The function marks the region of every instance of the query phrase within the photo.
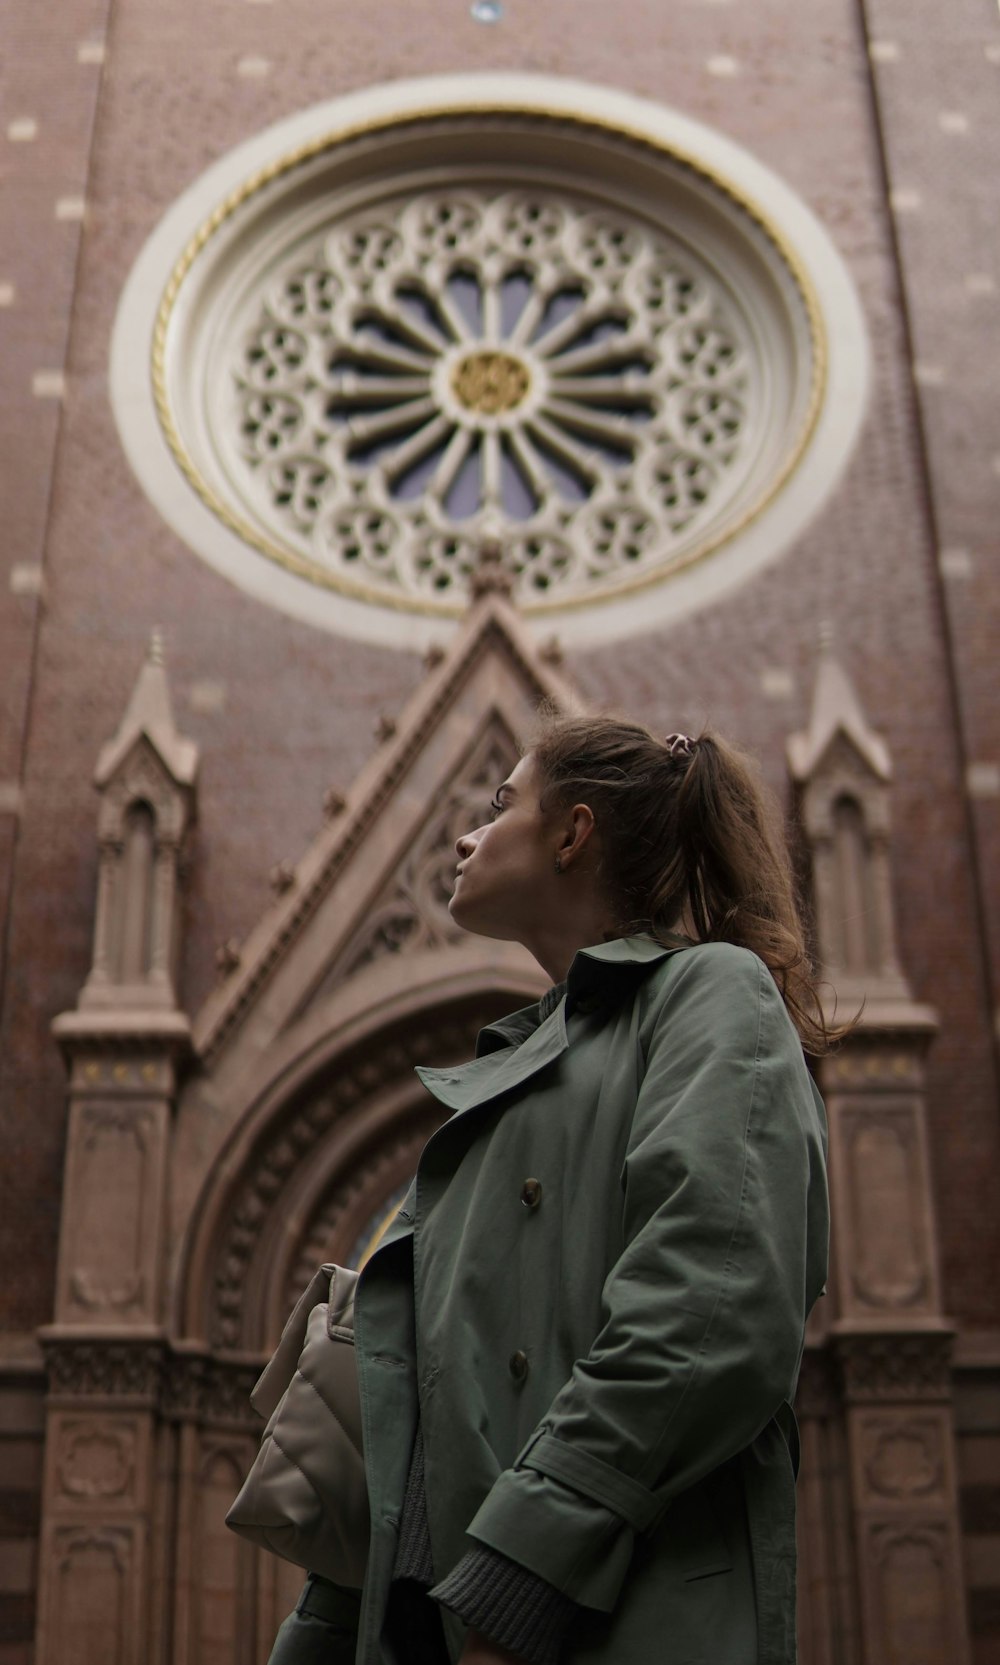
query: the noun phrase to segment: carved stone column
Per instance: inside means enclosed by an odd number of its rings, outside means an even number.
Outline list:
[[[837,989],[841,1019],[865,1003],[859,1024],[821,1068],[821,1084],[829,1115],[834,1247],[825,1335],[839,1370],[845,1409],[863,1658],[867,1665],[965,1665],[969,1658],[955,1468],[950,1365],[952,1329],[943,1311],[926,1129],[924,1055],[938,1024],[933,1010],[914,1001],[897,953],[892,892],[890,821],[891,762],[884,742],[870,729],[846,673],[827,650],[821,662],[809,728],[789,741],[789,759],[813,862],[818,944],[823,971]]]
[[[942,1312],[928,1166],[920,1053],[927,1031],[891,1034],[860,1031],[823,1069],[823,1085],[830,1118],[834,1208],[836,1314],[830,1339],[840,1368],[845,1405],[865,1659],[869,1665],[948,1665],[968,1660],[951,1397],[951,1329]]]
[[[165,1347],[163,1303],[168,1155],[178,1061],[190,1044],[188,1019],[177,1007],[174,982],[178,943],[177,885],[183,842],[192,821],[196,750],[175,733],[159,646],[154,643],[116,737],[101,752],[98,768],[100,865],[92,969],[77,1010],[58,1017],[53,1028],[69,1065],[69,1111],[54,1322],[39,1332],[49,1371],[37,1665],[147,1665],[151,1657],[149,1607],[157,1415]]]
[[[838,1344],[843,1367],[862,1606],[863,1657],[873,1665],[899,1660],[900,1665],[940,1665],[969,1658],[957,1513],[949,1365],[950,1337],[923,1332],[912,1335],[843,1336]]]
[[[118,1330],[53,1325],[41,1333],[49,1374],[41,1552],[41,1579],[36,1655],[37,1665],[143,1665],[148,1660],[146,1615],[151,1574],[151,1525],[156,1407],[162,1363],[162,1338],[150,1329]]]

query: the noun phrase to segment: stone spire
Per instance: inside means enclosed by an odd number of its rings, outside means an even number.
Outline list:
[[[800,784],[810,778],[820,765],[836,736],[842,735],[875,776],[884,781],[891,779],[891,764],[888,749],[884,741],[869,725],[856,691],[846,671],[834,654],[830,627],[826,625],[821,629],[819,666],[809,722],[805,730],[789,738],[787,745],[789,765],[794,779]]]
[[[824,974],[837,991],[846,1008],[864,1004],[868,1020],[926,1023],[927,1013],[915,1007],[898,958],[892,873],[890,782],[893,768],[887,743],[871,726],[847,671],[834,654],[828,628],[822,632],[816,684],[807,728],[787,739],[789,769],[798,788],[801,820],[810,849],[817,947]]]
[[[197,772],[198,750],[195,742],[181,738],[175,725],[164,660],[163,638],[159,629],[154,629],[145,661],[141,669],[117,732],[100,750],[94,779],[99,789],[107,785],[137,741],[144,736],[155,750],[168,773],[179,787],[191,788]]]
[[[102,1025],[110,1033],[118,1016],[133,1030],[138,1013],[177,1013],[176,975],[179,958],[180,913],[179,896],[184,845],[195,816],[195,786],[198,764],[198,746],[178,733],[172,710],[160,633],[156,630],[116,734],[100,750],[94,781],[101,798],[98,814],[99,869],[91,972],[79,998],[80,1012],[100,1013]],[[57,1021],[57,1032],[63,1040],[79,1026],[70,1014]]]

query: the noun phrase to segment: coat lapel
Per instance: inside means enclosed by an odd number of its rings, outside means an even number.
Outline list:
[[[462,1114],[529,1080],[566,1050],[568,1043],[566,1021],[568,1012],[621,981],[643,974],[656,962],[690,944],[682,937],[673,937],[668,945],[643,936],[615,940],[580,951],[574,958],[566,984],[549,991],[538,1007],[526,1009],[485,1029],[479,1037],[478,1057],[466,1064],[445,1069],[418,1067],[416,1073],[429,1091],[451,1111]]]
[[[439,1101],[454,1112],[461,1113],[476,1107],[525,1082],[561,1055],[568,1045],[564,1003],[560,1001],[550,1015],[518,1045],[508,1044],[487,1052],[466,1064],[446,1069],[417,1068],[416,1073],[427,1088]]]

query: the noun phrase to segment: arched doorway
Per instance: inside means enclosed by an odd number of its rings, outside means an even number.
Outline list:
[[[414,1172],[420,1150],[445,1113],[413,1075],[416,1063],[445,1064],[471,1056],[481,1026],[538,995],[523,974],[497,976],[495,967],[475,977],[463,966],[419,990],[408,986],[380,1009],[308,1043],[296,1068],[283,1059],[275,1081],[249,1104],[206,1177],[176,1285],[179,1338],[172,1346],[174,1384],[162,1433],[164,1463],[172,1478],[173,1506],[161,1523],[160,1562],[172,1636],[169,1665],[255,1665],[266,1660],[277,1625],[293,1603],[302,1578],[297,1569],[231,1536],[222,1520],[252,1458],[261,1429],[246,1396],[290,1309],[320,1262],[356,1263]]]

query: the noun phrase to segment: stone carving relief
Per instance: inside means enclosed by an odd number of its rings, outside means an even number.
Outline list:
[[[249,1656],[241,1646],[241,1630],[247,1622],[240,1603],[240,1567],[246,1563],[250,1548],[225,1526],[225,1515],[245,1476],[246,1464],[242,1452],[203,1441],[196,1500],[197,1516],[195,1532],[196,1572],[192,1587],[193,1615],[197,1659],[217,1665],[236,1665]]]
[[[841,1109],[853,1246],[851,1281],[854,1298],[864,1306],[878,1309],[915,1308],[926,1303],[930,1281],[927,1235],[922,1209],[923,1193],[917,1137],[917,1106],[884,1109],[874,1104]]]
[[[890,1331],[882,1334],[846,1333],[835,1338],[834,1345],[841,1373],[844,1396],[849,1402],[906,1401],[948,1401],[951,1396],[951,1357],[953,1338],[951,1331],[942,1329],[904,1333]]]
[[[955,1655],[949,1620],[952,1602],[948,1586],[952,1568],[948,1530],[943,1522],[903,1528],[894,1524],[878,1524],[871,1527],[866,1548],[875,1563],[875,1584],[881,1644],[877,1657],[903,1661],[908,1665],[934,1665]]]
[[[130,1497],[134,1491],[137,1435],[134,1422],[89,1419],[85,1421],[64,1421],[60,1429],[57,1462],[58,1483],[63,1494],[68,1498],[82,1500]]]
[[[54,1395],[88,1398],[121,1397],[155,1400],[158,1391],[163,1359],[162,1343],[146,1341],[106,1341],[87,1337],[77,1340],[64,1335],[57,1338],[43,1333],[41,1338],[46,1360],[50,1391]]]
[[[897,1416],[864,1416],[859,1423],[861,1459],[866,1490],[872,1499],[911,1502],[915,1500],[945,1502],[946,1484],[944,1434],[940,1419],[933,1416],[915,1417],[902,1414]]]
[[[852,1034],[850,1046],[824,1060],[823,1069],[824,1082],[833,1088],[886,1088],[896,1091],[908,1088],[919,1089],[923,1084],[923,1067],[920,1053],[914,1049],[903,1051],[867,1032]]]
[[[199,1441],[199,1458],[198,1481],[199,1487],[206,1488],[221,1486],[227,1495],[233,1484],[238,1489],[244,1478],[245,1442],[218,1439],[209,1434],[203,1434]]]
[[[251,1363],[218,1360],[203,1352],[189,1353],[171,1352],[166,1361],[161,1403],[163,1415],[173,1420],[242,1427],[253,1430],[254,1438],[250,1445],[239,1447],[248,1463],[255,1451],[261,1424],[249,1404],[249,1396],[264,1361]]]
[[[386,894],[376,901],[365,930],[324,982],[324,992],[384,954],[418,950],[461,938],[462,933],[453,923],[446,908],[453,889],[456,840],[461,833],[484,822],[492,795],[517,761],[518,752],[509,734],[494,724],[480,740],[465,768],[453,783],[416,839]]]
[[[258,1428],[249,1405],[249,1394],[261,1368],[256,1361],[216,1359],[202,1350],[170,1349],[159,1343],[59,1338],[43,1335],[50,1391],[54,1398],[88,1400],[126,1399],[154,1406],[168,1419]],[[70,1495],[112,1495],[118,1488],[118,1477],[127,1470],[130,1486],[137,1440],[135,1422],[119,1418],[94,1420],[92,1413],[85,1422],[65,1421],[60,1438],[58,1465],[63,1489]]]
[[[49,1622],[56,1636],[48,1656],[64,1665],[122,1665],[136,1657],[135,1638],[131,1635],[130,1588],[135,1547],[131,1528],[106,1526],[92,1528],[58,1527],[54,1536],[55,1586],[49,1608]]]
[[[81,1107],[81,1134],[74,1178],[74,1194],[80,1211],[70,1220],[69,1285],[70,1308],[91,1318],[105,1314],[123,1315],[145,1303],[148,1294],[143,1263],[145,1224],[148,1213],[148,1163],[153,1114],[148,1108],[121,1105],[91,1104]],[[108,1206],[109,1197],[115,1198],[114,1208]]]
[[[147,805],[154,816],[158,840],[176,845],[183,834],[187,819],[186,807],[175,783],[148,740],[143,737],[138,739],[129,756],[103,792],[99,814],[98,834],[101,845],[110,844],[118,851],[126,839],[128,812],[137,804]]]

